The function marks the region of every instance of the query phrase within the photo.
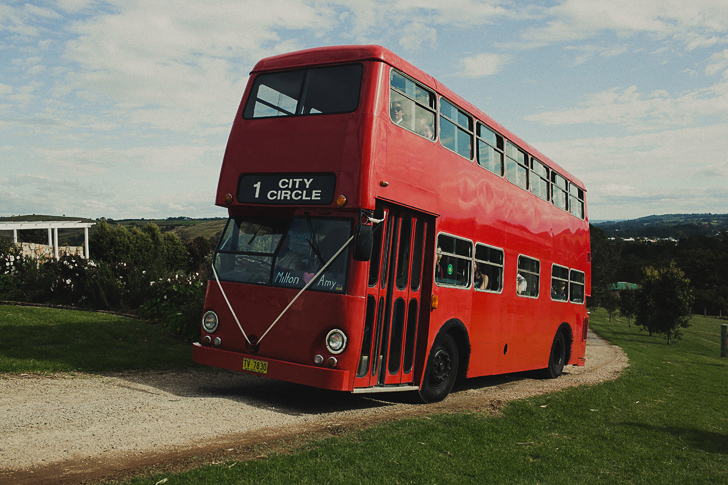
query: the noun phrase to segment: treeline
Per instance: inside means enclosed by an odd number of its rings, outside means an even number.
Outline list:
[[[36,303],[45,303],[101,310],[111,310],[133,313],[168,327],[174,334],[188,341],[197,337],[213,247],[209,240],[201,236],[185,242],[172,232],[162,233],[157,225],[149,223],[140,228],[109,224],[106,220],[100,219],[90,239],[90,260],[75,256],[64,256],[57,260],[53,258],[36,259],[22,256],[19,246],[0,239],[0,299]]]
[[[610,236],[635,237],[656,238],[671,238],[680,239],[695,235],[714,236],[728,230],[728,214],[670,214],[666,215],[654,215],[631,220],[619,221],[598,222],[594,225],[603,230]]]
[[[704,235],[683,236],[675,240],[655,240],[639,239],[626,241],[618,238],[608,238],[604,230],[591,225],[592,265],[592,304],[605,307],[609,304],[608,299],[614,294],[609,291],[609,285],[618,282],[628,282],[640,284],[644,280],[646,268],[664,268],[670,266],[671,262],[684,273],[690,284],[693,297],[692,308],[693,313],[728,316],[728,232],[723,232],[716,236]]]

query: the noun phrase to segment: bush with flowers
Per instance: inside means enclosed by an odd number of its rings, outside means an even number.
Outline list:
[[[211,262],[211,245],[198,244],[185,246],[174,233],[161,234],[156,225],[149,224],[142,229],[127,230],[118,226],[112,227],[102,219],[98,233],[91,239],[92,259],[87,260],[78,256],[65,255],[58,259],[38,259],[23,257],[19,247],[0,238],[0,299],[74,306],[83,308],[132,312],[163,325],[179,338],[191,340],[198,335],[207,277],[198,270]],[[195,247],[195,253],[187,252],[190,247]]]
[[[207,280],[198,273],[188,275],[179,273],[150,282],[151,294],[145,303],[140,306],[139,313],[145,318],[162,325],[182,340],[189,341],[199,337],[200,331],[200,323],[204,302],[204,298]]]

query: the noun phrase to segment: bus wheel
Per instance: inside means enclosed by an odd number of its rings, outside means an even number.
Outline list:
[[[422,385],[419,391],[419,395],[422,402],[427,403],[439,402],[445,398],[451,390],[457,377],[459,359],[457,347],[452,337],[446,333],[437,338],[431,350],[428,360]]]
[[[566,341],[563,332],[558,331],[554,339],[551,349],[547,368],[543,372],[544,377],[551,379],[558,378],[562,373],[565,365],[566,355]]]

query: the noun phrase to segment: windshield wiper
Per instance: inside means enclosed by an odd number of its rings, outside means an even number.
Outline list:
[[[262,227],[263,226],[259,225],[255,232],[249,241],[248,240],[247,246],[250,246],[259,233]]]
[[[318,247],[315,231],[314,231],[311,219],[309,215],[306,215],[306,218],[312,240],[306,239],[306,240],[320,261],[322,265],[325,264],[323,257]]]

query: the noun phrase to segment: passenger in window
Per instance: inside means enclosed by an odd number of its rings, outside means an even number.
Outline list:
[[[528,285],[526,279],[519,273],[517,273],[517,294],[522,295],[528,295],[527,291]]]
[[[293,238],[289,235],[288,239],[278,255],[275,271],[303,271],[309,268],[309,259],[308,257],[309,249],[299,243],[295,243]],[[301,239],[300,237],[295,239]]]
[[[445,273],[442,267],[442,260],[441,247],[437,246],[437,257],[435,273],[435,277],[438,282],[442,281],[444,278]]]
[[[417,133],[429,139],[434,139],[434,131],[431,125],[425,118],[421,118],[418,123]]]
[[[563,280],[555,283],[552,288],[552,298],[558,300],[567,300],[567,295],[566,284]]]
[[[479,289],[488,289],[489,279],[487,275],[482,272],[480,263],[474,262],[474,288]]]
[[[390,115],[393,122],[397,125],[403,125],[404,119],[404,112],[401,103],[397,101],[391,103],[390,111]]]

